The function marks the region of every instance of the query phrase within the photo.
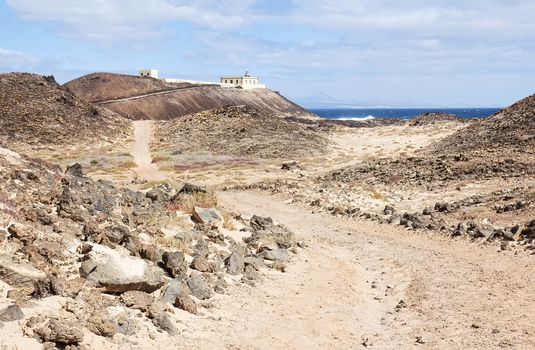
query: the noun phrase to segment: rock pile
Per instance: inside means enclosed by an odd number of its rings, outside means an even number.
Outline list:
[[[194,207],[193,212],[183,213],[175,211],[190,195],[210,195],[206,189],[187,183],[180,191],[163,184],[143,193],[113,186],[105,181],[96,181],[82,176],[83,172],[75,165],[65,175],[59,168],[0,149],[0,281],[8,285],[7,300],[14,305],[0,311],[0,319],[5,322],[18,321],[28,336],[37,338],[46,345],[75,349],[84,345],[86,331],[113,342],[116,334],[135,338],[140,331],[149,332],[153,328],[162,330],[171,337],[179,333],[173,314],[166,311],[175,307],[191,313],[201,313],[203,302],[217,293],[224,293],[227,285],[243,283],[254,286],[261,278],[262,270],[269,268],[283,271],[298,247],[302,245],[291,232],[266,217],[243,218],[239,216],[226,220],[235,220],[243,229],[229,232],[223,215],[214,208]],[[47,312],[32,312],[32,305],[46,304],[51,297],[58,302],[58,309]]]
[[[422,114],[415,117],[408,122],[408,125],[413,126],[423,126],[447,122],[461,122],[462,120],[453,114],[442,113],[434,112],[427,112]]]
[[[427,186],[431,184],[435,186],[444,186],[454,181],[467,180],[480,180],[501,177],[499,178],[516,177],[520,174],[525,175],[535,175],[535,167],[533,161],[510,158],[487,158],[479,157],[473,154],[469,156],[459,152],[459,154],[438,155],[433,157],[422,155],[397,159],[384,158],[371,160],[360,164],[333,171],[319,178],[320,182],[334,182],[351,183],[357,181],[364,183],[375,184],[379,183],[386,184],[409,184],[415,186]]]

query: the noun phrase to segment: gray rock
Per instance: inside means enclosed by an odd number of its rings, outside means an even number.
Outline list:
[[[50,319],[47,325],[33,330],[44,342],[52,342],[66,345],[77,344],[83,341],[83,332],[79,323],[77,320],[69,320],[63,319],[61,320],[53,318],[55,319]]]
[[[191,297],[185,292],[181,292],[177,297],[174,302],[175,306],[190,313],[195,314],[197,313],[197,307],[195,303]]]
[[[228,273],[232,275],[238,275],[242,273],[245,267],[244,259],[244,255],[243,251],[239,249],[235,249],[228,258],[225,259],[225,264],[227,272]]]
[[[118,225],[114,225],[107,228],[105,232],[106,237],[108,238],[110,242],[117,244],[119,244],[123,242],[128,236],[130,232],[126,227]]]
[[[105,337],[113,337],[118,331],[118,325],[116,321],[107,314],[104,310],[94,312],[87,321],[87,328],[92,332],[97,335]]]
[[[87,275],[88,280],[94,282],[97,287],[103,287],[106,292],[116,292],[120,293],[132,290],[137,290],[151,293],[158,289],[164,284],[163,279],[164,273],[161,269],[150,262],[142,259],[130,256],[123,256],[113,249],[99,245],[94,245],[92,250],[86,255],[86,259],[83,263],[81,269],[81,275]]]
[[[458,235],[463,235],[467,233],[468,228],[466,224],[461,222],[457,226],[456,231]]]
[[[223,223],[223,218],[220,212],[213,208],[206,208],[194,207],[192,216],[195,221],[201,224],[206,225],[217,225]]]
[[[133,309],[137,309],[142,311],[146,311],[152,302],[152,298],[150,294],[140,291],[127,291],[121,295],[121,299],[126,306]]]
[[[250,219],[250,224],[253,229],[256,230],[267,230],[275,226],[273,222],[273,219],[269,217],[261,217],[256,215],[252,215],[254,216]]]
[[[124,315],[123,315],[117,318],[117,332],[128,336],[131,335],[135,334],[137,330],[136,322],[132,319]]]
[[[150,199],[154,202],[165,202],[170,201],[173,195],[172,194],[173,191],[171,187],[167,184],[160,184],[154,187],[146,193],[146,197]]]
[[[395,208],[392,206],[388,205],[387,204],[383,210],[383,214],[386,215],[391,215],[395,213]]]
[[[449,203],[443,202],[437,202],[434,207],[435,211],[442,212],[450,212],[452,208],[452,207]]]
[[[169,303],[173,303],[180,294],[182,292],[183,288],[187,286],[180,278],[175,278],[168,283],[163,292],[161,296],[162,300]]]
[[[250,265],[246,265],[243,276],[243,280],[254,281],[256,281],[260,279],[261,277],[259,272],[254,267]]]
[[[210,263],[205,257],[201,256],[196,256],[192,261],[190,265],[191,268],[198,271],[203,272],[208,272],[212,271],[212,267]]]
[[[259,271],[261,268],[265,267],[265,264],[262,258],[255,256],[249,256],[244,258],[244,262],[246,266],[252,266],[255,270]]]
[[[280,247],[283,248],[289,248],[296,245],[297,241],[295,236],[293,233],[283,226],[274,224],[272,219],[263,217],[253,216],[250,221],[251,228],[253,229],[252,235],[244,240],[247,245],[252,248],[269,247],[273,249]]]
[[[84,177],[82,167],[78,162],[67,167],[65,174],[72,176],[79,177]]]
[[[287,162],[282,164],[281,168],[282,170],[291,171],[298,170],[302,170],[302,167],[295,161],[291,161],[293,162]]]
[[[153,324],[163,330],[170,334],[171,336],[175,336],[179,334],[178,330],[173,323],[169,316],[169,315],[164,312],[163,312],[154,317],[153,320]]]
[[[174,251],[176,252],[167,252],[163,253],[162,258],[163,263],[165,268],[169,274],[173,277],[181,276],[185,276],[187,271],[187,266],[183,252]]]
[[[24,296],[28,297],[34,293],[35,289],[35,284],[40,280],[46,279],[47,275],[43,272],[34,268],[31,264],[25,263],[16,263],[12,261],[11,257],[3,255],[5,256],[0,256],[0,279],[15,289],[10,291],[10,295]]]
[[[192,243],[194,239],[198,239],[200,235],[199,231],[192,230],[190,231],[182,231],[176,234],[175,238],[181,241],[186,245],[188,246]]]
[[[0,311],[0,321],[7,322],[9,322],[19,320],[24,318],[25,316],[21,309],[17,305],[13,304],[1,310]]]
[[[189,183],[184,183],[183,187],[181,189],[178,193],[181,194],[186,194],[191,195],[197,193],[206,193],[207,191],[203,187]]]
[[[198,274],[192,274],[188,280],[187,284],[193,296],[201,300],[209,299],[213,295],[212,291],[202,276]]]
[[[287,262],[289,258],[288,251],[285,249],[275,249],[273,250],[265,250],[260,253],[259,256],[267,260],[274,261],[276,261]]]

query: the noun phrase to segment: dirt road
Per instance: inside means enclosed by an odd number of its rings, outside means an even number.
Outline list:
[[[498,252],[496,247],[427,236],[421,233],[412,233],[397,227],[376,224],[368,221],[356,221],[333,217],[326,214],[311,214],[308,209],[287,205],[283,201],[267,195],[249,192],[220,193],[220,201],[226,206],[246,213],[270,216],[284,224],[308,241],[309,247],[295,256],[286,273],[271,273],[255,288],[241,286],[229,291],[233,295],[216,298],[210,313],[187,325],[184,335],[187,345],[205,349],[362,349],[368,347],[379,349],[535,349],[535,270],[532,256],[514,256],[509,252]]]
[[[158,181],[164,180],[168,177],[165,173],[161,172],[156,164],[152,163],[152,157],[150,153],[150,144],[152,137],[152,121],[144,120],[140,121],[133,121],[134,128],[134,135],[135,141],[131,149],[131,153],[137,166],[134,170],[140,179]]]

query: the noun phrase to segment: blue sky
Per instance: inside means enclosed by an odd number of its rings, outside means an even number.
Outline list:
[[[0,71],[26,71],[55,76],[60,83],[96,71],[136,74],[138,68],[159,68],[161,76],[216,81],[221,74],[239,74],[247,69],[259,76],[270,87],[297,101],[312,105],[330,100],[359,105],[454,106],[504,106],[535,92],[535,0],[283,0],[83,0],[0,0]]]

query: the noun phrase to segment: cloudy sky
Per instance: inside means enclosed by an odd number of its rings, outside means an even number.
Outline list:
[[[335,100],[364,105],[481,106],[504,106],[535,92],[535,0],[213,0],[0,0],[0,71],[28,71],[55,76],[60,83],[94,71],[105,71],[136,74],[138,68],[157,68],[161,76],[215,81],[221,74],[239,74],[249,69],[272,88],[309,105],[327,100]]]

